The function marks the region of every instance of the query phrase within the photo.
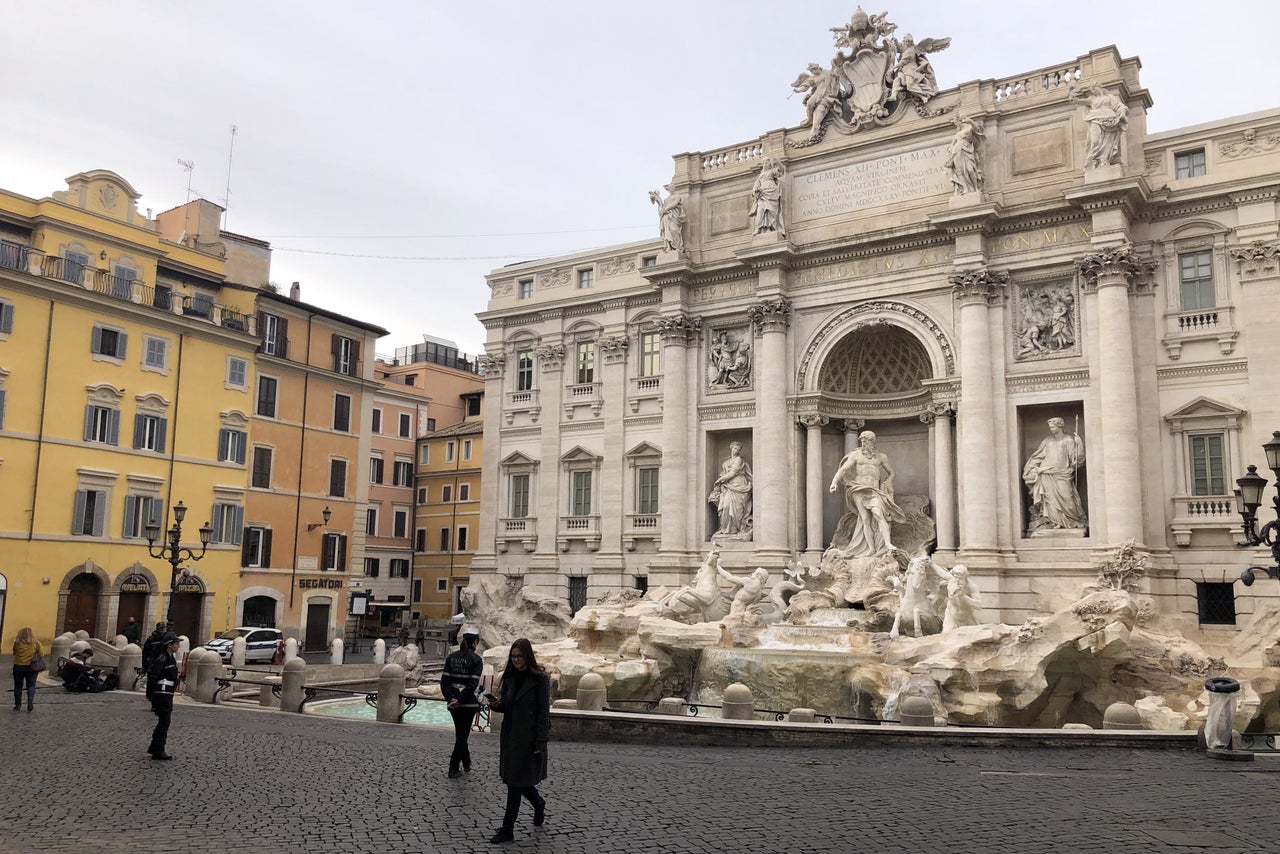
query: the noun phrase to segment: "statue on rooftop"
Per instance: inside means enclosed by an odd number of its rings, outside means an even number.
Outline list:
[[[1117,95],[1104,89],[1097,84],[1089,84],[1082,87],[1069,89],[1068,98],[1085,102],[1088,108],[1085,117],[1088,128],[1085,153],[1085,170],[1092,169],[1117,163],[1123,134],[1127,127],[1127,107]]]
[[[773,231],[785,235],[785,227],[782,208],[782,198],[783,192],[782,179],[786,171],[783,163],[775,157],[766,157],[752,190],[749,214],[755,217],[755,235]]]
[[[947,155],[944,165],[949,169],[949,177],[956,195],[960,195],[981,191],[984,180],[981,160],[984,131],[980,122],[968,118],[958,113],[953,120],[956,131],[948,147]]]
[[[683,206],[683,198],[671,191],[671,185],[665,185],[669,195],[664,199],[656,189],[649,192],[650,201],[659,206],[659,215],[660,235],[664,242],[666,250],[684,254],[684,242],[683,229],[685,221],[685,214]]]

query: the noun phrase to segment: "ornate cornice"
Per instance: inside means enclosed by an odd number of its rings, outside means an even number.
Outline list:
[[[1089,369],[1068,369],[1057,371],[1031,373],[1006,376],[1005,381],[1006,390],[1010,393],[1029,392],[1088,387],[1090,379]]]
[[[1077,263],[1077,268],[1089,289],[1095,289],[1101,285],[1123,284],[1132,291],[1140,289],[1149,283],[1156,266],[1155,262],[1137,254],[1131,244],[1124,244],[1084,255]]]
[[[771,332],[786,332],[789,327],[791,314],[791,302],[783,296],[771,299],[763,300],[752,305],[747,310],[748,318],[758,333]]]
[[[654,328],[661,334],[664,344],[687,346],[693,345],[698,341],[703,322],[700,317],[692,317],[681,313],[657,317],[653,322]]]
[[[1191,378],[1218,377],[1239,374],[1249,374],[1249,363],[1247,359],[1182,365],[1157,369],[1157,381],[1185,378]]]
[[[954,274],[948,277],[948,281],[952,285],[955,298],[960,305],[975,304],[996,304],[1002,300],[1009,281],[1009,273],[1002,271],[993,271],[986,268],[979,268]]]
[[[754,401],[744,401],[740,403],[698,406],[698,420],[703,421],[732,420],[754,418],[756,410]]]

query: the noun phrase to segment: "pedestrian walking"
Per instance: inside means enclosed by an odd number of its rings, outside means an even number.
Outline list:
[[[163,645],[163,639],[168,629],[166,621],[162,620],[157,622],[155,630],[148,637],[142,647],[142,667],[149,672],[150,666],[161,650]]]
[[[18,632],[12,646],[14,691],[14,711],[20,711],[23,691],[27,694],[27,712],[33,711],[37,675],[44,667],[41,647],[30,627],[23,627]]]
[[[420,655],[423,653],[425,645],[425,634],[424,629],[421,624],[419,624],[415,636],[415,642]]]
[[[134,616],[129,616],[127,623],[121,628],[121,633],[126,639],[127,643],[134,644],[138,644],[140,640],[140,635],[141,627]]]
[[[479,630],[467,626],[463,631],[459,649],[446,658],[441,677],[441,690],[454,723],[455,733],[455,744],[450,758],[447,777],[456,778],[471,770],[471,760],[468,743],[471,724],[480,706],[477,691],[483,670],[483,660],[475,651],[479,638]]]
[[[174,758],[165,751],[172,713],[176,686],[178,682],[178,668],[176,657],[180,644],[179,638],[173,632],[166,632],[161,639],[161,648],[148,669],[147,688],[146,695],[151,702],[153,713],[158,717],[147,752],[153,760],[169,760]]]
[[[408,645],[409,636],[408,627],[405,625],[401,625],[398,631],[397,639],[398,645],[402,647]]]
[[[541,827],[545,819],[545,800],[536,787],[547,775],[547,742],[549,734],[550,684],[547,674],[537,663],[530,642],[524,637],[512,643],[501,683],[501,697],[487,696],[493,710],[504,713],[501,729],[499,767],[501,780],[507,785],[507,802],[502,827],[488,840],[494,844],[512,841],[521,798],[528,799],[534,808],[533,824]]]

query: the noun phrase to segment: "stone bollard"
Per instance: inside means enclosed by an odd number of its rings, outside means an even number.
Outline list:
[[[1108,706],[1104,712],[1103,725],[1103,730],[1142,730],[1142,725],[1140,715],[1134,706],[1127,703],[1117,702]]]
[[[58,660],[69,658],[70,647],[74,640],[74,635],[68,633],[64,633],[53,640],[50,651],[50,659],[47,664],[51,672],[55,675],[58,667]]]
[[[74,640],[90,640],[91,636],[87,631],[83,630],[77,630],[74,634]]]
[[[209,660],[210,652],[202,647],[197,647],[188,653],[187,662],[187,676],[186,695],[198,702],[204,702],[207,692],[207,685],[211,669]]]
[[[298,658],[299,654],[298,642],[296,638],[291,637],[285,640],[284,661],[287,665],[287,663]]]
[[[733,683],[725,689],[722,701],[722,719],[729,720],[752,720],[754,715],[754,698],[750,688],[741,683]]]
[[[335,638],[331,641],[330,648],[330,663],[333,665],[342,665],[344,662],[344,641],[340,638]]]
[[[221,690],[217,680],[224,675],[224,667],[219,654],[211,650],[206,650],[203,669],[201,694],[199,698],[201,702],[215,703],[217,693]]]
[[[684,716],[686,703],[683,698],[669,697],[661,698],[658,702],[657,713],[663,715]]]
[[[600,674],[592,672],[583,675],[579,681],[576,693],[576,708],[585,711],[602,711],[606,701],[606,690],[603,678]]]
[[[180,666],[185,656],[189,654],[191,647],[190,639],[186,635],[181,635],[179,638],[179,648],[176,656]]]
[[[194,698],[199,688],[200,673],[202,665],[203,649],[197,648],[186,654],[185,659],[179,658],[180,675],[182,680],[181,692],[187,696]],[[175,687],[175,694],[179,689]]]
[[[400,695],[404,693],[406,687],[405,672],[401,666],[393,663],[385,665],[380,672],[378,683],[377,712],[377,720],[381,722],[399,723],[401,713],[404,707],[403,701]]]
[[[911,696],[903,699],[901,704],[900,719],[900,724],[904,726],[923,727],[933,727],[936,723],[932,702],[928,698],[919,696]]]
[[[1203,685],[1210,696],[1204,730],[1206,748],[1212,751],[1231,750],[1233,745],[1232,734],[1232,724],[1236,709],[1237,695],[1241,686],[1237,680],[1222,676],[1209,678]]]
[[[118,676],[120,681],[119,689],[128,691],[133,689],[134,682],[137,668],[141,668],[141,648],[135,644],[127,644],[121,651],[117,664],[118,668]],[[145,691],[145,678],[138,681],[139,689]]]
[[[233,640],[232,646],[231,663],[233,667],[243,667],[246,663],[246,657],[247,641],[242,637],[238,637]]]
[[[373,644],[373,663],[381,665],[386,663],[386,641],[378,637]]]
[[[280,708],[285,711],[292,712],[300,712],[305,698],[304,689],[306,674],[306,663],[301,659],[295,657],[284,664],[282,674],[282,690],[280,702]]]
[[[112,646],[119,650],[124,648],[129,642],[127,638],[123,635],[116,635],[112,641]]]
[[[796,723],[816,723],[816,710],[809,708],[795,708],[790,711],[788,715],[788,721]]]
[[[261,707],[270,708],[280,708],[280,701],[272,690],[273,686],[282,684],[282,679],[278,676],[269,676],[262,679],[266,684],[260,685],[259,703]]]

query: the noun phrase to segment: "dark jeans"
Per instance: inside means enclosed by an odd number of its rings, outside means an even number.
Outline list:
[[[506,809],[503,820],[502,829],[512,832],[519,812],[521,797],[527,798],[536,811],[542,811],[545,807],[545,800],[538,792],[535,786],[523,787],[513,787],[509,786],[508,789]]]
[[[153,731],[151,743],[148,752],[155,754],[161,754],[166,752],[167,735],[169,731],[173,707],[173,698],[169,694],[161,698],[152,698],[152,709],[158,720]]]
[[[15,709],[20,706],[24,687],[27,695],[29,704],[33,704],[36,688],[37,673],[26,666],[21,667],[15,666],[13,669]]]
[[[476,707],[463,707],[450,710],[455,730],[455,744],[450,758],[449,767],[451,771],[457,770],[460,766],[470,769],[471,761],[468,744],[470,728],[476,713]]]

